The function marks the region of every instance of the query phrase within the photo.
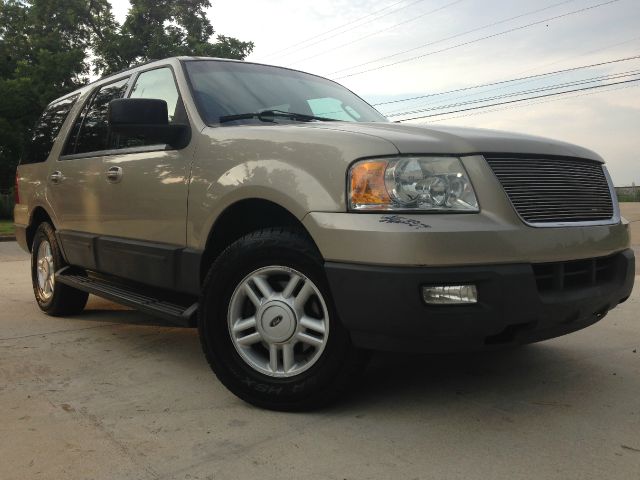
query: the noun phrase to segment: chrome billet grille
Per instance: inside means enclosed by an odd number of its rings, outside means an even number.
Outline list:
[[[484,156],[500,182],[517,212],[525,222],[532,224],[548,224],[574,222],[594,222],[610,220],[614,217],[614,207],[610,188],[601,163],[583,159],[566,159],[499,157]]]

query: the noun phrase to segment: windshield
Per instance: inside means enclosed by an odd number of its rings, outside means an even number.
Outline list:
[[[258,113],[267,110],[293,113],[336,120],[354,122],[387,122],[386,118],[364,101],[347,89],[329,80],[308,74],[276,67],[245,63],[208,60],[185,61],[186,71],[191,83],[195,100],[206,123],[210,125],[220,123],[220,117]],[[235,124],[239,122],[262,123],[259,117],[238,119],[224,124]],[[300,121],[295,117],[281,117],[276,122]]]

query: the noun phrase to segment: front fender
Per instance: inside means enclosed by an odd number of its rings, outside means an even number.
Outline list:
[[[330,129],[321,129],[305,124],[283,124],[268,126],[244,125],[204,129],[197,137],[198,144],[192,167],[189,192],[189,212],[187,226],[187,242],[189,247],[199,249],[204,248],[211,227],[220,213],[236,201],[253,198],[268,200],[286,209],[300,220],[311,211],[346,212],[346,172],[350,163],[359,158],[380,155],[396,155],[398,151],[393,144],[376,136]]]
[[[210,178],[211,172],[206,168],[195,166],[189,191],[188,243],[191,248],[204,249],[210,231],[220,214],[233,204],[246,199],[258,199],[270,201],[286,209],[301,221],[309,211],[345,211],[345,195],[337,195],[324,186],[320,180],[309,172],[295,165],[279,160],[261,160],[244,162],[225,171],[215,179]]]

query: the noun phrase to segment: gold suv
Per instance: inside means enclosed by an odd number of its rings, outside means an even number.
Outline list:
[[[493,348],[553,338],[593,324],[630,295],[635,275],[627,221],[621,218],[608,173],[599,155],[577,146],[541,138],[490,131],[392,124],[356,94],[327,79],[284,68],[221,59],[182,57],[157,61],[104,78],[52,102],[41,116],[17,176],[16,232],[21,246],[32,253],[33,288],[38,306],[52,316],[81,312],[90,292],[185,325],[198,326],[205,355],[220,380],[242,399],[267,408],[291,410],[315,408],[340,395],[365,363],[367,350],[444,351]]]

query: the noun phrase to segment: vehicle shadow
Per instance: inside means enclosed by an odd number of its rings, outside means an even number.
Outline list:
[[[134,309],[114,303],[108,300],[91,295],[85,309],[82,313],[72,317],[86,321],[101,322],[112,324],[125,324],[160,327],[176,327],[180,328],[180,326],[162,318],[144,313]]]
[[[567,408],[566,393],[578,391],[588,394],[592,387],[593,377],[585,374],[598,366],[575,344],[562,339],[535,344],[483,352],[440,354],[413,354],[373,352],[368,366],[356,380],[343,398],[318,412],[322,415],[355,416],[364,410],[415,408],[418,403],[430,408],[468,401],[483,404],[508,412],[533,406]],[[138,342],[146,343],[148,336],[157,336],[158,349],[183,371],[191,371],[195,376],[211,375],[211,382],[218,382],[204,360],[195,329],[176,327],[167,321],[93,297],[86,310],[76,318],[88,321],[153,328],[153,332],[143,328],[129,332],[118,339],[124,350],[134,348]]]
[[[347,399],[335,405],[333,409],[345,413],[363,409],[415,407],[416,403],[422,403],[429,408],[463,402],[483,404],[508,413],[534,406],[566,408],[570,406],[566,399],[568,392],[587,394],[595,387],[593,376],[586,373],[594,371],[590,359],[577,357],[575,349],[570,345],[541,343],[493,351],[449,354],[404,354],[380,352],[373,353],[369,366],[357,381]]]

